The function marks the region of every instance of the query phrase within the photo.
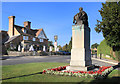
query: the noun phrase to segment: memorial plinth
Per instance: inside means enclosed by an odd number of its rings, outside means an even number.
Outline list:
[[[73,25],[72,28],[72,43],[71,58],[70,65],[69,69],[75,71],[79,71],[77,70],[82,71],[88,71],[88,68],[92,66],[91,56],[90,43],[90,28],[86,26],[83,24],[79,25]]]

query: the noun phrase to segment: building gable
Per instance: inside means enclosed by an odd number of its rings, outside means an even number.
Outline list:
[[[47,38],[43,30],[38,34],[38,38],[40,38],[47,39]]]
[[[18,34],[23,34],[22,28],[25,28],[17,25],[14,25],[14,26],[16,30],[16,32],[20,33]]]

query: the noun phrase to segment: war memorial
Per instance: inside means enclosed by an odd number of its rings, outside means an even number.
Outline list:
[[[43,75],[44,73],[47,74],[55,75],[68,76],[85,77],[98,78],[103,78],[107,77],[107,74],[111,72],[113,69],[114,68],[110,66],[104,67],[106,66],[102,66],[92,65],[91,55],[90,44],[90,29],[88,23],[88,18],[87,14],[83,9],[81,6],[79,9],[81,11],[75,15],[73,21],[74,24],[75,22],[75,25],[72,25],[72,43],[71,56],[70,65],[64,66],[61,67],[61,66],[53,68],[43,70]]]
[[[88,17],[86,12],[82,10],[84,9],[81,7],[78,9],[81,11],[74,16],[73,23],[74,23],[76,24],[72,26],[72,39],[73,37],[72,42],[71,58],[70,65],[69,69],[72,70],[78,70],[87,71],[90,66],[91,68],[92,63],[91,58],[90,43],[90,28],[88,26]]]

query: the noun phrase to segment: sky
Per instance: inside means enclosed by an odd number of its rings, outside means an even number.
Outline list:
[[[74,15],[78,13],[80,7],[83,7],[83,10],[87,13],[88,17],[88,21],[90,29],[91,29],[90,36],[90,44],[98,43],[98,44],[104,39],[102,33],[99,33],[99,34],[94,30],[95,26],[97,23],[97,18],[98,20],[102,20],[102,19],[98,10],[100,10],[102,6],[101,2],[2,2],[2,30],[4,30],[8,31],[8,16],[15,16],[15,24],[18,25],[23,26],[23,22],[28,21],[32,22],[31,23],[31,28],[34,29],[38,29],[43,28],[46,34],[49,39],[49,41],[53,41],[54,43],[54,35],[58,35],[58,45],[64,46],[62,45],[68,44],[70,40],[72,35],[72,31],[73,19]]]

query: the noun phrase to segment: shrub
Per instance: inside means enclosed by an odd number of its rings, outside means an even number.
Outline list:
[[[111,56],[110,50],[111,52],[111,47],[108,46],[105,39],[102,41],[101,42],[97,49],[97,55],[101,54],[100,53],[105,55],[103,56],[107,55]]]

